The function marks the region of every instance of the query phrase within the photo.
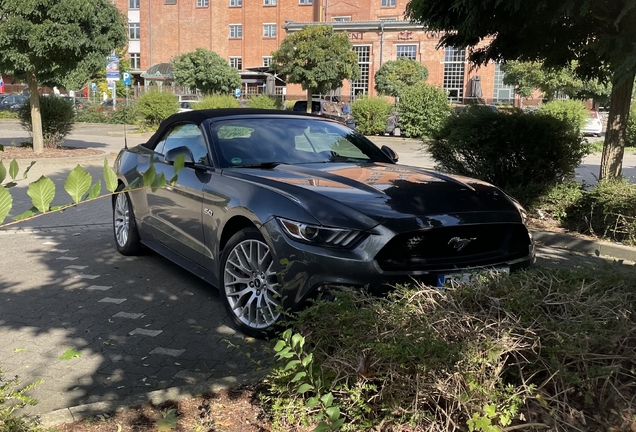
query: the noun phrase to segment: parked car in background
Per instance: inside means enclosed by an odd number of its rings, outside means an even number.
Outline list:
[[[197,95],[191,94],[193,95],[179,95],[178,97],[179,113],[184,112],[193,111],[193,104],[200,101],[200,99]]]
[[[15,111],[22,107],[28,102],[28,98],[22,95],[10,94],[1,98],[0,103],[0,110],[8,110]]]
[[[146,143],[120,152],[115,162],[120,194],[113,195],[113,220],[115,247],[123,255],[135,255],[145,245],[219,288],[221,301],[237,326],[248,335],[261,336],[275,328],[283,309],[296,310],[304,301],[336,286],[368,287],[372,290],[388,291],[394,283],[417,280],[440,287],[459,279],[468,279],[471,271],[514,271],[534,263],[534,244],[525,223],[525,213],[517,202],[501,190],[482,181],[397,164],[397,154],[387,146],[379,148],[364,136],[333,120],[284,110],[238,109],[195,110],[170,116]],[[169,188],[124,190],[138,181],[152,166],[157,175],[173,178],[175,161],[186,164]]]
[[[603,132],[603,126],[598,112],[594,110],[590,110],[586,122],[581,131],[585,135],[590,135],[600,137]]]

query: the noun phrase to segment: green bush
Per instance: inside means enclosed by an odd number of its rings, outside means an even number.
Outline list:
[[[109,123],[120,124],[135,124],[137,120],[137,110],[135,104],[130,103],[129,105],[121,104],[123,105],[118,105],[116,111],[108,111],[107,116],[109,120]]]
[[[83,108],[78,110],[76,114],[76,122],[91,123],[110,123],[110,117],[104,111],[102,107],[98,104],[87,104]]]
[[[566,207],[563,223],[569,229],[636,246],[636,185],[628,183],[624,178],[620,180],[608,180],[599,182],[595,187],[583,192],[579,198]]]
[[[572,175],[574,171],[588,151],[588,144],[567,123],[545,115],[525,114],[517,112],[505,114],[482,109],[467,109],[458,116],[449,117],[442,129],[434,135],[434,140],[429,143],[429,151],[441,170],[477,178],[487,181],[505,189],[524,188],[533,184],[536,193],[542,193],[541,186],[551,187]]]
[[[385,130],[389,114],[390,115],[392,106],[386,99],[382,98],[365,96],[356,100],[351,106],[351,112],[355,121],[357,131],[363,134],[368,135],[382,134]]]
[[[272,97],[268,95],[261,94],[259,95],[253,96],[249,99],[248,106],[249,108],[264,109],[280,109],[280,103],[277,98]]]
[[[16,119],[18,118],[18,114],[16,112],[12,111],[11,111],[4,110],[0,111],[0,119]]]
[[[136,112],[140,119],[147,125],[158,125],[169,116],[178,112],[178,97],[172,93],[152,91],[143,94],[137,101],[136,106]]]
[[[540,105],[536,113],[540,115],[549,116],[565,122],[567,124],[579,134],[589,115],[589,111],[580,100],[556,100]]]
[[[37,432],[42,430],[38,426],[38,420],[24,415],[16,415],[15,411],[37,404],[38,401],[24,394],[29,391],[42,382],[42,380],[37,381],[22,388],[20,388],[18,377],[6,380],[3,376],[4,370],[0,369],[0,432]]]
[[[234,96],[230,95],[213,95],[204,97],[199,103],[192,104],[193,109],[198,110],[209,109],[232,108],[238,108],[240,104],[238,100]]]
[[[631,104],[626,133],[627,146],[632,147],[636,147],[636,102]]]
[[[513,188],[506,190],[514,197],[532,214],[539,214],[546,218],[551,218],[561,222],[567,218],[569,213],[569,209],[581,199],[585,191],[584,187],[578,182],[573,180],[569,180],[550,187],[550,186],[540,184],[532,184],[517,188]]]
[[[54,148],[60,145],[65,137],[72,131],[75,121],[75,111],[72,103],[64,99],[57,97],[51,96],[49,97],[40,97],[40,107],[44,147]],[[31,113],[30,101],[29,101],[17,111],[21,125],[27,132],[32,132]]]
[[[320,419],[311,416],[325,410],[324,405],[336,407],[345,420],[342,430],[425,430],[430,431],[471,430],[494,431],[531,429],[530,423],[573,425],[572,410],[586,417],[578,424],[602,424],[609,429],[622,423],[621,404],[634,393],[633,372],[636,293],[636,273],[624,266],[607,264],[599,268],[556,270],[539,269],[507,275],[477,277],[469,286],[461,285],[441,290],[435,288],[399,289],[387,298],[368,297],[357,290],[338,291],[333,302],[320,301],[300,313],[291,328],[300,333],[278,342],[275,349],[280,360],[266,382],[270,389],[266,395],[276,424],[285,430],[294,430],[298,426],[315,425]]]
[[[399,117],[399,123],[402,134],[408,137],[429,137],[441,129],[445,120],[449,115],[451,111],[445,91],[439,87],[421,83],[417,84],[403,89],[401,93],[398,107]]]

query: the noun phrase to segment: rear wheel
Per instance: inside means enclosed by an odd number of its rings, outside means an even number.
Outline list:
[[[280,291],[271,250],[258,230],[254,228],[245,228],[234,235],[225,246],[221,261],[221,280],[222,284],[221,295],[228,313],[243,333],[256,337],[266,337],[273,333],[274,327],[281,315],[280,310],[281,304]]]
[[[119,192],[116,196],[113,207],[113,224],[116,249],[123,255],[129,256],[139,254],[142,247],[130,199],[127,193],[120,191],[124,188],[122,184],[117,190]]]

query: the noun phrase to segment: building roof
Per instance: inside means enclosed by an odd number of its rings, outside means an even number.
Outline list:
[[[152,66],[144,72],[142,72],[141,77],[152,80],[174,80],[174,77],[172,65],[169,63],[160,63]]]
[[[289,32],[299,31],[308,26],[330,25],[337,31],[385,31],[423,30],[428,29],[424,24],[407,21],[360,21],[338,22],[304,22],[286,21],[282,28]]]

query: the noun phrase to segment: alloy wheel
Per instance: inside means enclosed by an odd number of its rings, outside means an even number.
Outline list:
[[[130,212],[129,202],[125,193],[119,193],[117,196],[114,209],[114,223],[115,237],[120,247],[125,247],[129,237],[130,231],[130,222],[129,218]]]
[[[279,308],[280,304],[276,273],[273,269],[273,259],[269,248],[264,242],[253,239],[248,239],[237,244],[230,252],[224,267],[224,286],[225,294],[231,310],[239,321],[248,327],[255,329],[265,329],[274,324],[280,316]]]

